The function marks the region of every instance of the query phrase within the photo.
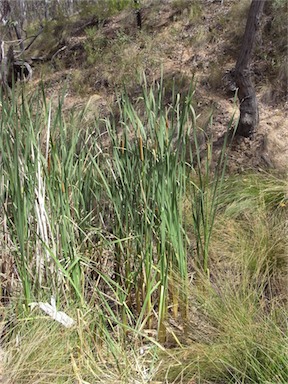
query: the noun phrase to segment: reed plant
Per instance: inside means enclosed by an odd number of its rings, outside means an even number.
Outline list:
[[[36,296],[45,292],[49,295],[72,291],[81,301],[84,296],[82,285],[82,275],[76,239],[87,216],[86,212],[90,190],[87,184],[87,153],[80,152],[77,156],[80,133],[70,121],[68,130],[62,111],[62,102],[59,98],[59,104],[54,111],[41,90],[27,100],[22,94],[18,98],[14,92],[11,100],[1,97],[1,107],[2,111],[0,144],[2,157],[1,168],[1,190],[2,214],[5,224],[5,237],[14,247],[14,258],[26,305]],[[89,179],[93,183],[94,177]]]
[[[7,382],[47,382],[47,374],[57,382],[129,382],[132,376],[140,382],[165,377],[167,382],[211,381],[242,382],[285,382],[287,358],[283,346],[285,331],[284,289],[279,282],[283,281],[285,269],[287,182],[275,175],[261,175],[225,176],[226,150],[231,123],[223,140],[222,149],[215,152],[205,130],[198,127],[198,118],[193,107],[194,86],[184,98],[172,91],[170,103],[166,102],[163,83],[148,87],[144,80],[142,96],[132,102],[125,93],[119,96],[117,114],[107,119],[87,122],[85,109],[79,113],[65,112],[63,108],[64,97],[46,97],[43,89],[31,96],[15,91],[10,99],[2,96],[0,138],[1,168],[0,188],[2,231],[1,240],[1,266],[10,265],[9,290],[2,285],[2,292],[10,293],[10,309],[5,310],[11,326],[2,342],[7,348],[5,367]],[[56,305],[67,312],[75,321],[73,328],[64,331],[29,307],[30,302],[49,300],[52,295],[56,297]],[[49,351],[54,347],[59,357],[56,361]],[[61,341],[59,334],[65,334],[65,346]],[[167,350],[166,345],[177,345],[176,349]]]
[[[126,325],[133,326],[128,320],[136,317],[138,330],[144,327],[151,328],[156,320],[159,340],[164,341],[166,336],[165,322],[169,312],[177,319],[180,314],[184,322],[187,317],[187,299],[186,295],[189,241],[183,225],[183,202],[188,184],[191,195],[194,235],[197,251],[191,258],[198,258],[198,263],[207,273],[209,253],[209,239],[212,231],[219,187],[224,173],[224,144],[218,165],[211,179],[209,150],[204,160],[204,173],[198,140],[197,117],[192,105],[194,91],[193,87],[184,99],[174,93],[170,105],[164,106],[164,88],[162,82],[155,87],[143,86],[143,95],[133,104],[124,93],[119,99],[119,119],[104,120],[105,130],[101,133],[100,121],[87,128],[78,128],[84,123],[85,111],[76,116],[72,114],[65,116],[63,112],[63,99],[59,98],[56,104],[47,99],[43,90],[28,99],[21,95],[8,100],[2,97],[2,112],[0,145],[2,156],[1,172],[2,212],[7,223],[7,234],[14,246],[14,258],[27,306],[35,295],[72,295],[84,303],[87,297],[87,266],[94,265],[102,284],[90,288],[110,312],[101,290],[105,285],[117,304],[117,313]],[[88,253],[98,247],[91,239],[90,233],[96,234],[108,252],[111,268],[105,275],[99,270],[99,258]]]

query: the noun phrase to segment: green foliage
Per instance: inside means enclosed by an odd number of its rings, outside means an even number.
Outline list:
[[[84,44],[84,48],[87,56],[87,64],[90,65],[94,64],[98,61],[100,61],[105,49],[108,45],[109,43],[107,37],[98,32],[96,27],[91,27],[93,28],[87,28],[85,31],[87,38]]]
[[[95,16],[100,24],[105,20],[110,17],[128,7],[133,7],[133,0],[102,0],[95,3],[84,2],[81,7],[80,16],[81,18],[85,18]]]
[[[195,1],[191,2],[190,0],[173,0],[172,5],[173,8],[178,11],[185,11],[189,14],[188,15],[190,21],[194,21],[200,18],[202,14],[202,7],[199,1]]]
[[[172,92],[172,105],[168,108],[163,107],[164,90],[162,83],[155,89],[143,88],[143,95],[134,107],[125,94],[119,103],[120,121],[107,120],[105,124],[109,142],[108,151],[95,140],[89,140],[89,130],[78,129],[86,112],[77,117],[71,115],[68,121],[64,117],[61,98],[54,113],[46,98],[36,94],[29,100],[13,98],[9,105],[3,97],[2,102],[3,113],[0,146],[3,153],[1,187],[7,208],[3,212],[7,219],[11,238],[15,245],[15,260],[24,290],[23,294],[28,305],[34,295],[41,295],[43,286],[49,286],[50,294],[64,294],[64,286],[83,302],[86,296],[84,288],[86,283],[82,252],[87,250],[82,244],[96,231],[106,242],[106,246],[114,250],[110,256],[114,266],[115,282],[103,274],[101,281],[113,292],[114,300],[121,303],[122,320],[131,317],[131,310],[139,315],[138,324],[150,322],[154,309],[158,307],[158,333],[165,332],[164,321],[168,312],[168,301],[172,301],[174,316],[178,317],[178,308],[186,318],[185,288],[180,291],[174,282],[180,278],[183,288],[187,282],[187,250],[188,244],[182,220],[182,203],[187,184],[191,185],[193,221],[199,263],[207,272],[209,240],[213,226],[218,188],[223,172],[223,156],[219,161],[219,174],[215,172],[215,178],[210,180],[210,159],[205,164],[205,173],[200,170],[200,150],[196,129],[196,115],[192,106],[193,90],[183,100]],[[112,241],[106,240],[105,230],[99,227],[101,222],[112,227]],[[192,172],[197,173],[198,183],[190,181]],[[110,210],[109,219],[104,219],[106,206]],[[93,129],[100,137],[100,128],[97,123]]]
[[[274,0],[273,3],[273,7],[277,9],[277,8],[281,8],[286,9],[287,12],[287,1],[285,0]]]
[[[81,275],[79,267],[81,259],[78,253],[76,242],[77,233],[75,220],[81,213],[86,200],[81,184],[85,179],[85,163],[81,157],[76,158],[77,148],[79,144],[79,131],[74,134],[73,130],[75,126],[71,123],[69,131],[63,118],[60,99],[58,108],[52,118],[51,104],[47,104],[44,94],[42,98],[37,93],[29,100],[25,100],[22,95],[21,103],[15,96],[9,104],[6,99],[2,98],[2,111],[0,147],[4,154],[1,169],[2,177],[1,188],[3,192],[1,199],[7,199],[7,206],[4,212],[11,231],[10,236],[15,245],[15,260],[22,283],[27,304],[40,288],[49,283],[49,293],[61,291],[60,282],[67,279],[79,299],[83,298]],[[45,144],[46,151],[42,150],[41,139]],[[79,173],[83,176],[82,181],[78,180]]]
[[[192,340],[182,349],[176,351],[172,358],[168,360],[163,368],[171,382],[182,379],[185,383],[192,379],[196,379],[200,381],[234,383],[285,383],[288,378],[287,361],[287,311],[284,304],[287,290],[286,284],[287,252],[286,222],[287,218],[287,181],[269,174],[264,176],[252,174],[225,180],[225,187],[223,193],[219,198],[221,204],[216,216],[210,247],[210,262],[213,266],[210,271],[210,279],[198,275],[188,294],[191,315],[188,332]],[[174,360],[182,364],[173,363]]]
[[[12,261],[20,281],[14,281],[13,292],[21,291],[20,305],[24,297],[25,306],[16,306],[17,318],[4,343],[8,351],[5,370],[9,382],[26,383],[45,382],[48,373],[55,382],[71,382],[75,379],[90,382],[124,383],[133,378],[145,382],[143,373],[149,366],[149,379],[157,378],[156,372],[172,380],[182,379],[184,383],[192,379],[258,384],[263,382],[284,383],[287,379],[287,356],[283,347],[286,338],[280,279],[287,265],[285,227],[287,219],[287,181],[272,175],[248,175],[224,178],[226,139],[217,161],[212,162],[213,146],[207,139],[203,148],[201,137],[206,134],[198,129],[197,116],[193,107],[194,90],[192,86],[183,98],[172,89],[170,103],[166,101],[163,81],[149,88],[144,77],[141,97],[132,102],[125,93],[119,96],[117,117],[86,126],[86,110],[64,114],[62,97],[49,103],[43,90],[29,98],[14,91],[10,100],[2,96],[1,103],[0,151],[2,155],[0,184],[1,216],[5,225],[4,250],[10,247],[9,253],[3,253],[2,262]],[[63,331],[58,324],[39,318],[35,311],[27,315],[30,301],[50,298],[53,293],[76,322],[73,328]],[[149,345],[149,352],[142,359],[137,351],[144,339]],[[178,350],[166,350],[160,345],[166,342],[179,346]],[[161,362],[161,368],[155,369],[154,361]]]
[[[139,79],[144,71],[150,73],[155,69],[160,67],[160,58],[159,45],[156,39],[152,36],[144,34],[130,34],[120,30],[116,32],[113,38],[109,38],[99,30],[92,28],[85,31],[88,37],[84,44],[86,59],[85,67],[91,68],[91,64],[97,65],[97,71],[94,71],[94,78],[99,81],[107,81],[111,87],[122,89],[124,84],[128,93],[132,89],[139,86]],[[89,87],[89,82],[90,78],[85,78],[85,73],[83,73],[82,83],[86,83]]]

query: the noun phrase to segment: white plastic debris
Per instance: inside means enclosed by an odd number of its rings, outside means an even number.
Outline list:
[[[29,304],[30,308],[32,309],[38,306],[41,310],[51,317],[54,320],[58,322],[67,328],[68,328],[72,327],[75,323],[75,321],[69,316],[65,313],[61,311],[57,311],[56,306],[56,302],[54,297],[51,297],[51,303],[50,305],[47,301],[46,303],[40,302],[34,302]]]

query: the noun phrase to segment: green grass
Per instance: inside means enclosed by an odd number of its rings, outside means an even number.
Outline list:
[[[2,155],[0,187],[2,234],[2,265],[13,266],[4,278],[11,284],[2,286],[2,292],[11,292],[10,307],[3,310],[6,319],[11,321],[2,343],[6,352],[4,363],[6,383],[72,383],[76,380],[89,383],[145,383],[149,379],[167,383],[188,383],[192,378],[201,383],[287,383],[287,328],[284,303],[287,266],[287,180],[272,174],[250,174],[238,176],[225,176],[226,140],[216,166],[212,166],[213,145],[208,141],[203,152],[200,138],[205,129],[199,131],[197,117],[193,107],[194,87],[183,97],[173,92],[168,106],[162,82],[150,88],[143,79],[142,95],[132,103],[125,93],[119,96],[117,117],[87,125],[85,118],[86,111],[64,113],[62,97],[47,99],[43,90],[29,97],[15,91],[11,99],[1,98],[0,150]],[[52,295],[56,297],[57,308],[63,310],[75,320],[74,327],[67,329],[49,319],[38,309],[31,310],[29,304],[35,301],[49,301]]]
[[[182,227],[181,202],[191,167],[186,164],[186,154],[193,157],[190,135],[196,130],[196,116],[191,104],[192,91],[183,102],[177,97],[166,111],[162,106],[163,91],[160,85],[155,97],[153,90],[145,89],[139,103],[145,112],[141,120],[136,110],[125,95],[119,102],[120,121],[105,121],[107,146],[102,146],[99,124],[84,130],[78,129],[84,120],[85,111],[78,116],[63,117],[61,97],[54,111],[49,101],[40,92],[27,100],[20,95],[9,100],[2,98],[1,142],[2,160],[2,200],[5,205],[3,212],[9,231],[9,237],[17,250],[15,259],[27,304],[31,298],[49,283],[51,293],[63,293],[62,283],[81,300],[84,296],[84,275],[83,242],[89,242],[89,231],[96,233],[112,249],[111,256],[115,263],[116,280],[125,290],[125,297],[130,295],[130,285],[141,286],[142,293],[135,292],[138,304],[145,302],[145,280],[150,285],[155,278],[155,289],[167,289],[167,272],[171,265],[184,276],[186,275],[185,236]],[[98,227],[102,224],[106,227],[113,225],[110,235]],[[105,217],[105,208],[110,216]]]
[[[287,291],[287,181],[270,174],[251,174],[226,177],[214,224],[210,246],[210,278],[196,274],[189,290],[190,315],[185,345],[175,351],[173,356],[166,360],[159,377],[167,375],[169,383],[193,381],[203,383],[225,382],[230,383],[286,383],[288,377],[287,364],[288,360],[287,349],[287,313],[285,306]],[[189,223],[188,213],[186,219]]]

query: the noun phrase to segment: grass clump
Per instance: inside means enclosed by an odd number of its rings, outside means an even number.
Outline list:
[[[75,322],[71,328],[66,328],[44,316],[37,309],[24,313],[20,310],[17,317],[2,341],[6,348],[5,358],[1,363],[4,373],[2,379],[4,383],[58,383],[72,383],[76,381],[90,383],[102,383],[129,382],[131,377],[141,383],[145,383],[147,378],[154,374],[157,351],[156,347],[151,344],[143,356],[139,351],[140,347],[132,338],[128,349],[123,343],[116,329],[108,329],[107,325],[108,317],[104,319],[102,311],[79,310],[75,304],[66,307],[65,312],[74,318]]]
[[[176,351],[174,356],[167,360],[162,372],[166,372],[167,382],[188,382],[193,379],[205,383],[216,382],[239,383],[285,383],[288,377],[287,364],[287,335],[286,306],[287,287],[285,282],[287,277],[287,209],[285,205],[287,198],[287,180],[270,174],[260,175],[251,174],[226,178],[219,203],[219,209],[216,215],[210,247],[210,261],[209,278],[197,274],[188,295],[190,306],[186,345]]]
[[[97,65],[97,75],[94,74],[95,80],[106,83],[111,87],[117,88],[118,90],[123,89],[124,84],[127,92],[132,89],[139,88],[139,79],[143,73],[147,73],[150,78],[158,69],[161,62],[162,53],[164,48],[161,46],[160,37],[156,38],[144,33],[136,33],[132,35],[123,31],[119,30],[115,32],[112,38],[107,36],[100,31],[94,34],[94,29],[86,29],[87,39],[84,45],[86,66]],[[83,82],[87,81],[83,72]],[[110,65],[113,61],[113,66]]]
[[[93,64],[102,57],[103,53],[103,50],[107,47],[108,43],[108,39],[104,36],[98,33],[97,34],[97,29],[95,27],[91,27],[86,29],[87,41],[86,39],[84,47],[87,57],[87,64],[89,65]]]
[[[193,4],[190,2],[186,0],[173,0],[172,5],[172,6],[175,10],[183,12],[185,9],[188,13],[189,19],[191,22],[192,20],[194,21],[198,19],[202,14],[202,8],[200,2],[198,1],[193,2]]]
[[[201,301],[198,310],[201,317],[201,328],[191,321],[191,337],[196,339],[187,346],[174,352],[174,363],[170,357],[170,365],[166,360],[165,369],[169,382],[188,382],[193,379],[206,383],[223,381],[229,383],[262,383],[266,382],[285,383],[288,377],[287,366],[287,353],[286,349],[287,339],[284,321],[280,326],[275,324],[275,320],[259,308],[253,299],[242,298],[234,291],[229,294],[227,287],[217,292],[209,284],[207,288],[210,292],[210,296],[206,289],[203,293],[203,287],[193,295],[194,303],[196,298]],[[207,341],[207,333],[210,332],[209,338]]]
[[[87,18],[92,16],[90,15],[96,15],[99,24],[103,23],[106,19],[120,12],[128,7],[133,7],[133,0],[104,0],[94,3],[87,3],[81,6],[80,17],[83,19]]]

